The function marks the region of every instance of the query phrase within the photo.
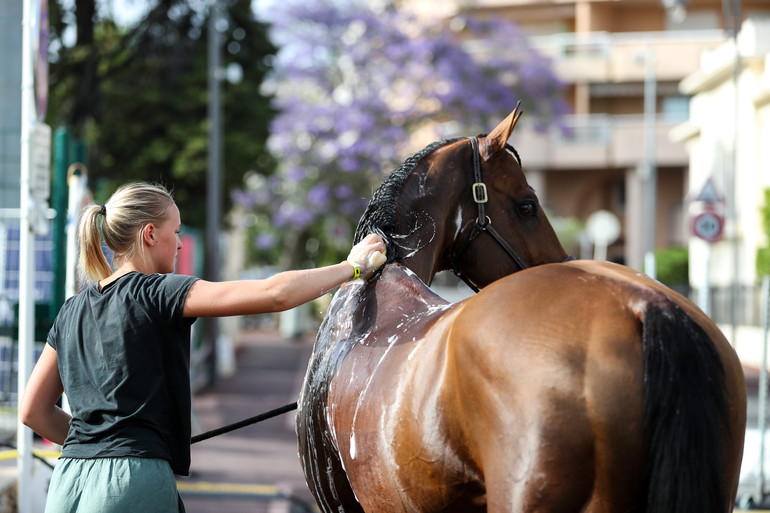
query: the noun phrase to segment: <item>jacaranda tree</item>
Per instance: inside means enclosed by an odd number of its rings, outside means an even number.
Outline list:
[[[474,134],[490,129],[521,100],[528,119],[545,127],[566,110],[559,84],[546,59],[530,48],[516,25],[500,20],[478,20],[464,14],[449,20],[417,17],[397,8],[391,1],[333,0],[267,0],[258,2],[257,15],[270,24],[270,35],[278,50],[264,93],[273,97],[277,115],[273,121],[267,147],[279,165],[270,177],[254,172],[247,176],[242,189],[233,192],[236,201],[249,211],[256,255],[275,257],[274,248],[282,248],[284,267],[304,264],[295,255],[309,255],[316,264],[332,261],[350,246],[351,231],[377,183],[403,159],[434,140],[452,136]]]

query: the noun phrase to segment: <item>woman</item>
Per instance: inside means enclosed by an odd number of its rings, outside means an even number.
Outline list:
[[[190,328],[195,318],[276,312],[289,309],[321,296],[347,280],[366,274],[382,263],[371,264],[386,249],[381,239],[373,234],[352,248],[347,261],[327,267],[279,273],[265,280],[214,282],[173,274],[177,255],[182,246],[179,234],[181,224],[180,213],[168,191],[160,186],[136,182],[119,188],[104,206],[92,205],[84,210],[79,230],[81,271],[92,285],[65,302],[48,335],[47,342],[27,384],[19,411],[22,422],[44,437],[64,447],[50,484],[45,512],[154,512],[185,511],[177,491],[174,474],[188,475],[190,462],[190,425],[191,407],[189,374]],[[55,405],[63,392],[67,394],[72,416]],[[102,240],[114,253],[114,272],[102,252]]]

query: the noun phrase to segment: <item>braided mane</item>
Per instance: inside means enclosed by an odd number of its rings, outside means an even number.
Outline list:
[[[355,243],[360,242],[369,232],[379,234],[385,241],[388,251],[388,262],[392,261],[394,250],[391,236],[395,233],[397,226],[396,208],[398,199],[408,178],[420,161],[435,150],[461,138],[454,138],[435,142],[408,158],[395,170],[388,176],[374,193],[358,224],[354,239]]]

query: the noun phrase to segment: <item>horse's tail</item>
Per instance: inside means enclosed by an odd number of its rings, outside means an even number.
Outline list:
[[[644,427],[648,445],[648,463],[646,471],[646,512],[651,513],[725,513],[728,508],[723,439],[729,433],[729,429],[724,367],[713,341],[697,323],[669,298],[649,303],[643,317],[643,334],[645,409]]]

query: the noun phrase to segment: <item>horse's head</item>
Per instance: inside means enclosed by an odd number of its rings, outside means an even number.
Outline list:
[[[480,288],[502,277],[527,267],[566,260],[567,256],[523,172],[517,153],[507,142],[520,115],[518,107],[488,135],[436,142],[411,157],[387,179],[375,193],[359,224],[355,240],[360,240],[369,230],[382,235],[388,245],[388,261],[399,261],[414,271],[428,285],[437,271],[452,269],[472,287]]]

